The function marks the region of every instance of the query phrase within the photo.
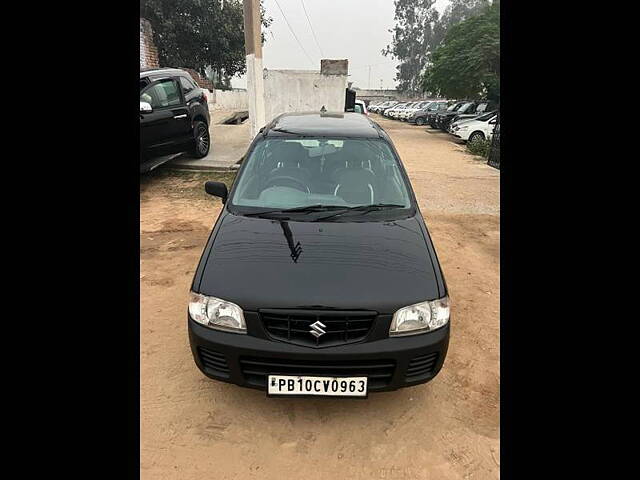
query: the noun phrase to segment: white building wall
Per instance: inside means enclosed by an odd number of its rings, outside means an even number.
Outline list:
[[[216,89],[214,93],[210,97],[210,109],[217,110],[248,110],[247,90],[231,90],[227,91]]]
[[[329,111],[344,112],[345,102],[345,92],[347,85],[347,75],[326,75],[318,71],[284,70],[268,70],[264,69],[265,104],[265,118],[267,123],[280,114],[290,112],[320,111],[323,106]]]

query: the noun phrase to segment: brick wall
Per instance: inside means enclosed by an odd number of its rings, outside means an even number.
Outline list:
[[[202,88],[212,91],[215,89],[213,83],[208,79],[203,77],[196,71],[192,69],[184,67],[178,67],[183,70],[187,71],[192,77],[197,84]]]
[[[153,40],[153,33],[151,24],[147,19],[140,18],[140,68],[148,68],[159,67],[158,52]]]

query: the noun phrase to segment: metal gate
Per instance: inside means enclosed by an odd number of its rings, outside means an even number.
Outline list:
[[[495,127],[491,144],[488,156],[487,164],[495,168],[500,169],[500,123],[498,117],[498,121]]]

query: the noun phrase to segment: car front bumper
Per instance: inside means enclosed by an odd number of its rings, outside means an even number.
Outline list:
[[[188,318],[188,329],[190,345],[196,365],[207,377],[245,387],[266,390],[268,375],[274,374],[322,376],[368,376],[368,391],[387,391],[428,382],[438,374],[444,362],[449,344],[450,325],[428,333],[320,348],[313,348],[245,334],[228,333],[207,328]]]

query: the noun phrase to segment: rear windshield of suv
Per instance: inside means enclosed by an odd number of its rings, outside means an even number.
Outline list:
[[[288,209],[313,205],[350,207],[377,204],[392,204],[406,208],[412,208],[409,191],[398,161],[387,142],[381,139],[344,139],[312,138],[286,139],[277,138],[261,140],[247,158],[230,200],[230,206]]]

